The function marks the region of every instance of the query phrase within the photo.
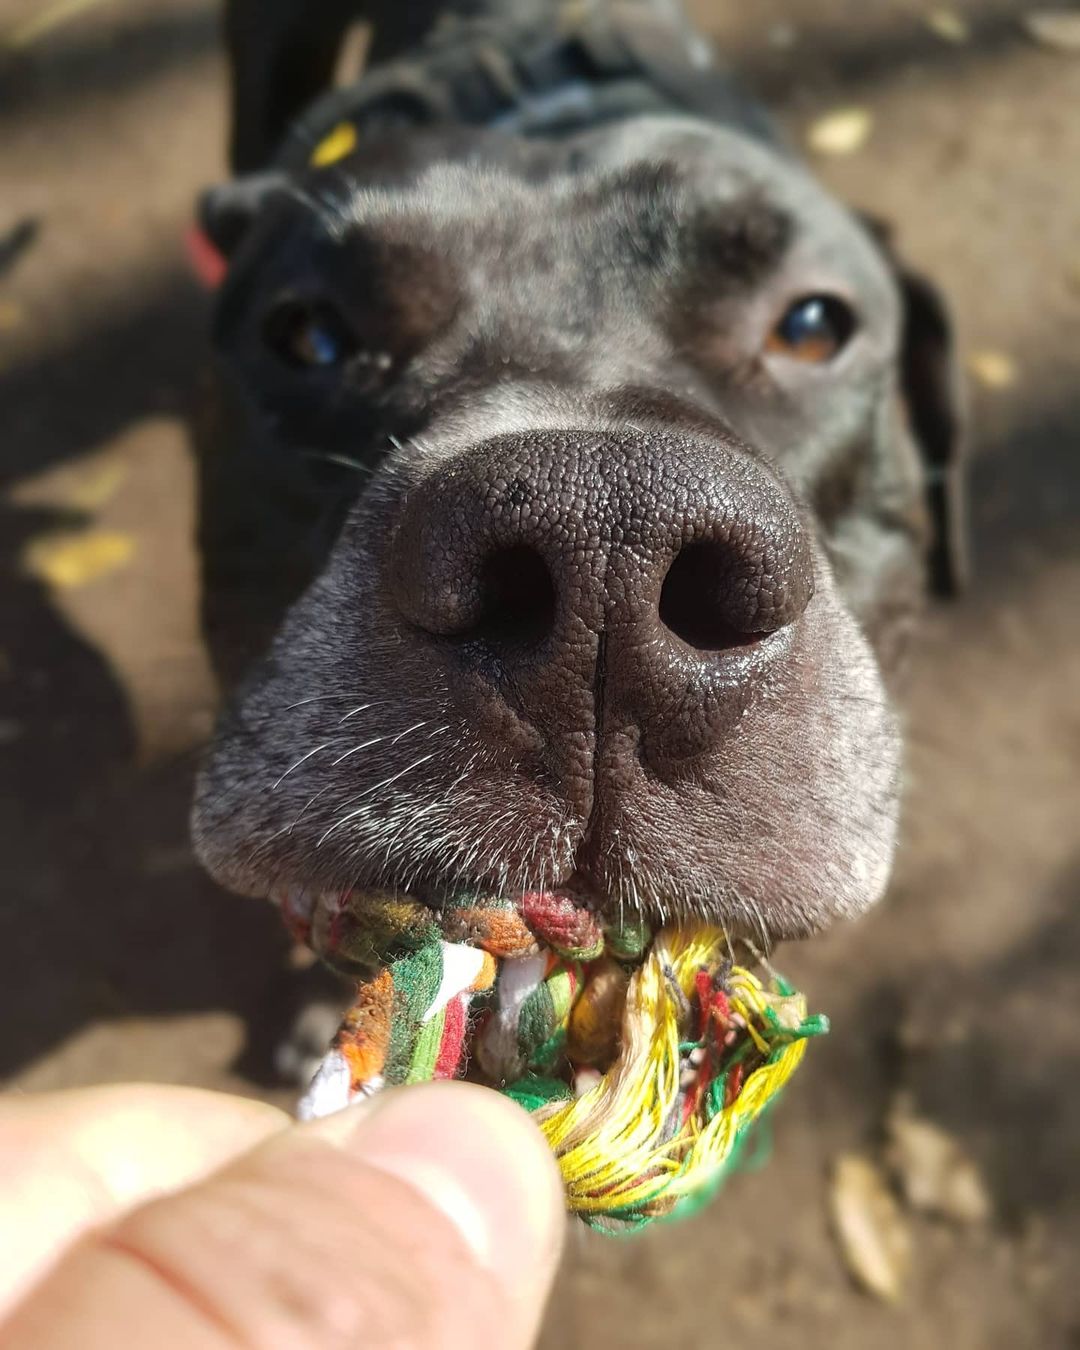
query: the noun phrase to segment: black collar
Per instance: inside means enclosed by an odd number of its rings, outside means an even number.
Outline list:
[[[339,157],[357,140],[382,132],[457,124],[483,126],[525,136],[558,136],[644,112],[684,112],[727,121],[734,115],[745,128],[772,138],[764,119],[747,127],[746,105],[734,89],[730,75],[717,65],[711,46],[689,26],[661,12],[659,6],[627,0],[611,0],[601,13],[566,2],[542,22],[522,23],[506,18],[447,19],[408,55],[378,66],[353,84],[323,96],[293,126],[276,160],[279,167],[292,171]]]

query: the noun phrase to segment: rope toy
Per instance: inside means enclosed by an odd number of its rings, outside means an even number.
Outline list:
[[[751,1125],[767,1110],[803,1058],[807,1039],[829,1030],[825,1016],[808,1016],[805,998],[775,974],[766,983],[733,961],[725,933],[713,927],[650,929],[639,920],[607,925],[567,894],[526,894],[519,903],[464,897],[439,910],[388,893],[349,894],[331,911],[284,915],[294,933],[338,968],[368,972],[299,1110],[304,1119],[324,1115],[386,1086],[468,1076],[500,1089],[532,1113],[559,1161],[569,1209],[593,1227],[614,1231],[693,1211],[713,1196],[737,1163]]]

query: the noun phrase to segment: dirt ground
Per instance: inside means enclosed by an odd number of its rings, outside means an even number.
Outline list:
[[[770,1165],[737,1178],[715,1208],[682,1227],[619,1243],[576,1233],[544,1342],[553,1347],[749,1344],[807,1349],[1080,1347],[1080,828],[1080,55],[1037,44],[1018,22],[1024,6],[989,0],[935,12],[911,0],[759,0],[752,6],[698,0],[697,12],[800,142],[823,112],[854,105],[873,114],[871,135],[856,151],[816,161],[823,177],[846,199],[892,221],[907,254],[948,289],[973,377],[974,583],[965,599],[930,614],[911,678],[908,811],[897,873],[888,901],[866,920],[781,955],[780,963],[834,1019],[776,1118]],[[196,189],[222,173],[223,75],[214,5],[198,0],[106,0],[0,54],[0,518],[0,698],[4,879],[0,907],[0,1072],[14,1091],[139,1077],[286,1097],[262,1081],[247,1029],[266,1023],[278,998],[287,951],[270,908],[224,896],[195,868],[186,837],[186,810],[195,755],[210,726],[217,693],[197,631],[189,415],[197,400],[208,303],[188,277],[180,243]],[[839,1155],[880,1156],[883,1128],[901,1091],[973,1161],[990,1198],[990,1218],[968,1225],[900,1207],[914,1250],[901,1296],[890,1305],[858,1292],[829,1228],[829,1180]],[[0,32],[48,12],[40,0],[0,0]]]

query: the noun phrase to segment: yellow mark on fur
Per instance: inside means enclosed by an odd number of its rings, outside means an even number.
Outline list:
[[[358,143],[358,136],[355,124],[344,121],[335,126],[318,144],[312,154],[310,162],[313,167],[325,167],[338,161],[353,152]]]
[[[24,571],[59,590],[79,587],[104,577],[128,564],[134,555],[137,545],[131,535],[113,530],[92,530],[80,532],[60,531],[47,533],[29,542],[22,557]]]

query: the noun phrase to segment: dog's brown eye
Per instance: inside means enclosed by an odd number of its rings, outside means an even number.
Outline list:
[[[845,346],[855,330],[855,316],[848,305],[835,297],[826,295],[811,295],[800,299],[790,306],[766,340],[766,351],[809,363],[820,364],[830,361]]]
[[[275,354],[292,366],[302,368],[325,368],[338,366],[356,350],[356,343],[345,322],[333,307],[321,301],[290,300],[280,304],[270,311],[264,323],[264,338]]]

